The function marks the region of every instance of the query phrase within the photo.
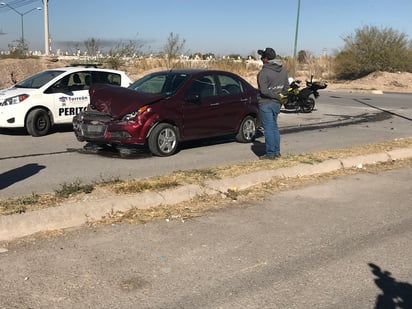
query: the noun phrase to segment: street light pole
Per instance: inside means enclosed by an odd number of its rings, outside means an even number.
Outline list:
[[[42,10],[42,8],[41,7],[33,8],[23,13],[20,12],[15,9],[15,8],[4,2],[1,2],[0,5],[3,6],[7,6],[21,17],[21,42],[23,50],[25,48],[24,29],[24,15],[36,10]]]
[[[45,55],[48,56],[50,51],[50,43],[49,30],[48,11],[48,4],[49,0],[43,0],[44,8],[44,28],[45,46]]]
[[[295,77],[296,70],[297,54],[297,46],[298,34],[299,24],[300,6],[300,0],[298,0],[298,8],[297,12],[296,27],[295,34],[294,49],[293,60],[294,58],[293,71],[293,77]]]

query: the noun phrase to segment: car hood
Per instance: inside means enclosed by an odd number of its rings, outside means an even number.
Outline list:
[[[94,109],[108,114],[117,119],[121,119],[125,115],[134,112],[139,108],[145,105],[152,104],[160,100],[166,96],[163,94],[155,94],[145,93],[130,89],[118,86],[98,84],[94,84],[89,88],[90,100],[90,106]]]
[[[9,88],[3,89],[0,90],[0,98],[4,99],[15,96],[23,94],[30,94],[36,91],[38,91],[38,89],[32,88],[18,88],[14,86]]]

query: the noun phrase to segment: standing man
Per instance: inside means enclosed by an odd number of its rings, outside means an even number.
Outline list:
[[[273,49],[268,47],[264,50],[258,50],[258,54],[261,55],[263,66],[257,77],[259,92],[259,109],[264,133],[266,149],[266,154],[258,158],[264,160],[266,159],[273,160],[281,156],[280,151],[280,135],[277,120],[281,106],[279,93],[287,91],[289,84],[287,71],[280,60],[276,60],[276,53]]]

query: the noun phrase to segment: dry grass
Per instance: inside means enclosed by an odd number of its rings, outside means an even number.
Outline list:
[[[352,81],[335,81],[330,79],[334,74],[331,70],[330,59],[320,57],[312,60],[306,65],[299,65],[295,78],[303,80],[308,79],[313,74],[315,79],[320,80],[328,79],[328,89],[370,90],[375,89],[386,91],[395,91],[412,92],[412,73],[403,72],[399,73],[379,72],[375,72],[363,78]],[[0,59],[0,89],[8,87],[13,84],[13,79],[19,81],[29,76],[49,68],[54,68],[64,66],[77,61],[75,60],[58,60],[54,58],[41,57],[37,59]],[[175,65],[176,68],[205,68],[226,70],[240,75],[256,87],[256,76],[260,67],[260,62],[254,62],[240,61],[228,59],[204,60],[179,61]],[[147,57],[147,58],[130,60],[121,65],[120,69],[125,71],[132,80],[139,78],[148,73],[166,68],[166,63],[164,59]],[[291,64],[288,58],[285,63],[291,73]],[[85,59],[77,62],[90,62]]]
[[[262,161],[256,160],[225,166],[184,171],[176,171],[168,175],[137,180],[121,181],[117,179],[110,181],[102,181],[98,183],[84,185],[77,181],[72,184],[62,184],[54,194],[39,195],[33,192],[31,195],[17,198],[0,200],[0,215],[7,215],[26,212],[56,206],[66,201],[79,201],[107,196],[138,193],[148,191],[159,191],[188,184],[203,184],[206,180],[215,179],[221,179],[225,177],[233,177],[261,170],[274,169],[295,166],[299,164],[316,164],[326,160],[384,152],[399,148],[412,147],[412,138],[404,138],[394,140],[348,148],[295,155],[289,154],[275,161]],[[183,218],[192,216],[201,211],[203,203],[210,205],[216,203],[227,202],[227,198],[235,200],[243,196],[254,194],[257,188],[240,192],[233,190],[225,193],[222,200],[222,196],[212,197],[214,196],[197,197],[195,209],[191,206],[193,202],[185,202],[184,207],[179,210],[178,216]],[[140,221],[145,221],[147,217],[156,217],[152,210],[138,211]],[[289,188],[292,181],[302,182],[305,178],[298,179],[289,179],[287,185],[284,179],[276,184],[280,188]],[[170,211],[170,205],[166,205],[163,213],[162,217],[167,216],[167,211]],[[339,170],[334,175],[344,172]],[[126,218],[125,213],[119,217]],[[311,175],[310,179],[315,178]],[[320,175],[318,179],[324,176]]]
[[[412,157],[411,159],[388,162],[364,166],[362,169],[356,168],[346,169],[342,169],[332,172],[313,176],[282,178],[275,178],[271,181],[243,191],[230,190],[225,193],[213,195],[206,195],[198,196],[192,200],[172,205],[164,205],[147,209],[134,209],[124,212],[111,213],[101,220],[97,221],[89,222],[89,227],[95,227],[99,225],[114,224],[122,222],[133,224],[142,224],[156,220],[177,221],[184,223],[187,220],[225,209],[237,207],[238,208],[247,207],[253,204],[264,200],[267,195],[283,191],[296,189],[305,186],[319,184],[338,177],[360,173],[376,173],[388,170],[406,167],[412,167]],[[62,230],[54,230],[50,231],[40,232],[27,237],[22,238],[16,241],[2,244],[7,247],[27,244],[32,243],[38,239],[47,239],[52,237],[61,236],[66,233]]]
[[[390,141],[386,141],[378,143],[364,145],[360,146],[308,153],[304,153],[296,155],[294,154],[290,154],[283,156],[280,160],[260,162],[262,161],[243,162],[243,163],[220,167],[213,169],[214,172],[218,178],[231,177],[269,168],[275,169],[278,168],[294,166],[302,163],[307,164],[316,164],[331,159],[338,159],[346,157],[363,155],[367,154],[384,152],[399,148],[406,148],[412,146],[412,138],[403,138]]]
[[[118,212],[109,214],[100,221],[90,222],[91,226],[102,224],[111,224],[120,222],[135,223],[146,223],[155,220],[167,220],[165,221],[177,220],[183,222],[189,219],[200,216],[229,207],[246,207],[252,203],[263,201],[268,194],[272,194],[276,192],[295,189],[304,186],[321,183],[337,177],[359,173],[375,173],[387,170],[405,167],[412,167],[412,159],[387,162],[364,166],[362,169],[357,168],[343,169],[328,173],[301,177],[277,177],[266,183],[239,192],[234,189],[224,193],[204,196],[198,196],[190,200],[176,204],[170,205],[163,205],[147,209],[132,209],[125,212]]]

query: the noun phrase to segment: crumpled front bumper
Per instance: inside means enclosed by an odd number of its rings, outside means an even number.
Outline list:
[[[81,112],[73,118],[73,128],[76,138],[80,141],[90,141],[105,140],[108,124],[113,119],[109,115],[101,112],[95,111],[84,111],[86,112]]]
[[[73,130],[78,141],[84,141],[102,144],[134,144],[143,145],[145,142],[145,136],[141,134],[142,127],[138,122],[134,121],[117,120],[108,114],[103,112],[87,110],[81,112],[73,118]]]

